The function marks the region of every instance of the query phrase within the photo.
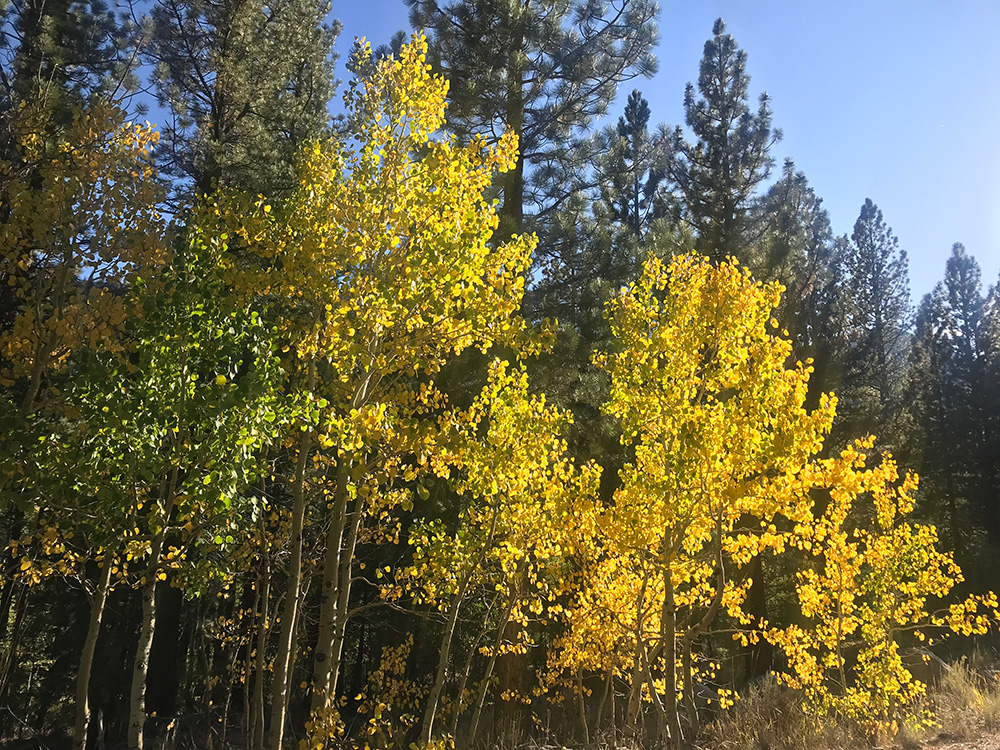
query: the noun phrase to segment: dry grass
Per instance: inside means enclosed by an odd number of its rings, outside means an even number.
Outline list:
[[[806,747],[812,750],[844,750],[861,746],[856,729],[831,722],[820,722],[803,709],[800,694],[778,684],[772,679],[768,679],[754,688],[721,717],[706,728],[704,740],[698,744],[705,748],[728,750],[801,750]]]
[[[708,727],[699,745],[707,750],[852,750],[872,746],[873,741],[856,723],[836,720],[833,716],[821,721],[805,712],[798,694],[769,680],[755,688],[724,715]],[[926,699],[912,708],[915,717],[930,711],[934,717],[934,724],[924,728],[904,724],[894,738],[880,738],[878,745],[890,744],[903,750],[916,750],[925,746],[969,740],[981,735],[1000,731],[1000,672],[995,663],[977,655],[945,667],[937,684],[930,687]]]
[[[982,733],[1000,730],[1000,674],[994,665],[987,665],[981,657],[975,656],[968,660],[964,659],[950,666],[943,675],[939,686],[930,692],[928,701],[938,724],[937,733],[950,738],[967,739]]]

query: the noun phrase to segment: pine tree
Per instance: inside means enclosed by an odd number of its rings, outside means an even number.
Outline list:
[[[869,199],[865,200],[849,242],[843,245],[843,265],[846,313],[845,337],[848,350],[842,387],[838,394],[841,405],[839,426],[855,434],[871,432],[881,436],[884,445],[892,445],[898,428],[895,423],[901,404],[899,387],[904,369],[910,324],[910,313],[907,254],[898,245],[898,240],[885,222],[881,210]]]
[[[666,155],[663,140],[649,133],[650,108],[647,101],[637,89],[629,95],[624,112],[615,127],[605,129],[600,135],[603,154],[598,163],[596,176],[602,199],[610,214],[611,221],[621,225],[638,241],[642,240],[650,230],[653,221],[666,213],[666,196],[661,188],[666,174]]]
[[[838,389],[844,356],[840,267],[837,261],[837,244],[833,236],[827,212],[803,173],[796,170],[792,160],[786,160],[782,176],[764,195],[759,210],[768,227],[754,250],[751,267],[758,278],[779,281],[786,288],[777,315],[783,329],[789,330],[795,357],[802,360],[813,359],[815,371],[810,381],[810,403],[815,405],[820,393]]]
[[[978,264],[960,243],[956,243],[947,262],[945,277],[921,302],[916,318],[914,341],[909,359],[910,371],[907,381],[907,450],[912,451],[914,465],[921,470],[921,492],[927,514],[937,519],[947,531],[950,544],[961,556],[970,546],[971,525],[991,521],[985,497],[988,493],[984,415],[982,399],[984,357],[983,346],[983,318],[985,301],[981,291],[981,274]]]
[[[41,104],[60,115],[55,121],[61,125],[67,124],[72,106],[85,102],[96,96],[120,96],[135,87],[134,58],[130,35],[131,25],[114,14],[103,0],[90,0],[80,3],[63,0],[27,0],[21,3],[5,3],[0,10],[0,111],[0,117],[7,117],[23,100],[37,106]]]
[[[983,479],[980,501],[984,515],[989,521],[995,537],[1000,541],[1000,390],[997,386],[1000,381],[1000,280],[990,288],[985,303],[979,341],[982,351],[982,364],[976,396],[977,405],[981,411],[983,438],[980,457]]]
[[[760,236],[762,229],[754,211],[758,190],[768,180],[773,163],[768,151],[781,137],[780,131],[772,128],[770,101],[766,93],[761,95],[756,114],[750,111],[748,103],[749,76],[746,72],[746,52],[740,49],[732,35],[725,33],[725,24],[720,17],[713,27],[713,38],[706,42],[697,85],[697,100],[694,85],[688,84],[684,97],[685,120],[696,140],[692,143],[687,142],[679,126],[672,137],[675,156],[672,174],[684,203],[684,216],[698,235],[697,250],[716,260],[732,255],[744,263],[749,263],[749,249]]]
[[[152,13],[151,41],[146,50],[148,59],[156,64],[154,80],[161,104],[169,109],[171,117],[163,126],[163,171],[180,180],[179,196],[209,193],[218,182],[278,199],[292,189],[295,155],[307,140],[321,136],[329,127],[327,105],[334,92],[333,45],[340,27],[325,20],[330,11],[329,0],[290,0],[211,3],[204,0],[161,0]]]
[[[622,82],[655,72],[657,62],[650,51],[657,38],[656,3],[649,0],[627,0],[614,7],[582,0],[508,2],[503,0],[437,2],[433,0],[407,0],[413,27],[425,28],[431,41],[432,57],[450,82],[449,126],[461,136],[510,130],[518,136],[521,154],[517,168],[502,181],[502,234],[534,230],[535,221],[525,221],[526,212],[532,219],[550,210],[569,193],[560,176],[583,172],[582,152],[575,146],[595,118],[605,114]]]

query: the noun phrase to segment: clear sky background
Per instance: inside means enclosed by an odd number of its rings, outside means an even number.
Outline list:
[[[911,294],[915,303],[941,279],[952,244],[961,241],[982,266],[984,285],[996,284],[1000,265],[1000,4],[997,0],[841,0],[822,2],[815,0],[661,0],[659,71],[652,79],[638,79],[618,93],[621,103],[632,88],[639,88],[650,102],[652,121],[683,125],[684,84],[696,81],[702,49],[720,15],[746,54],[753,100],[764,90],[771,96],[774,125],[784,131],[784,140],[773,149],[777,177],[785,157],[791,157],[823,201],[836,234],[850,233],[864,199],[869,197],[879,206],[910,259]],[[403,0],[334,0],[333,15],[344,24],[338,44],[340,77],[345,77],[342,66],[355,36],[365,36],[375,45],[386,43],[397,29],[410,30]]]

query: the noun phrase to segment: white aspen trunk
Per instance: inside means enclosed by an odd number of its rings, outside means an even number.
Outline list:
[[[90,722],[89,685],[107,597],[110,587],[114,556],[110,551],[106,553],[100,579],[91,600],[91,609],[88,629],[82,652],[76,680],[75,701],[76,712],[73,743],[73,750],[84,750]]]

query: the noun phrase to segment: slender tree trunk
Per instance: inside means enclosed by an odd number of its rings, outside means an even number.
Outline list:
[[[528,665],[526,655],[512,651],[499,655],[497,663],[498,682],[497,699],[494,714],[494,731],[498,737],[507,732],[511,734],[510,739],[515,743],[520,740],[526,728],[527,715],[524,704],[521,699],[526,691]],[[512,645],[517,644],[524,627],[521,623],[509,617],[502,631],[503,641]],[[517,573],[517,577],[512,583],[511,599],[518,600],[525,588],[526,580],[526,570],[521,565]],[[504,696],[511,695],[511,699]]]
[[[580,724],[585,746],[590,746],[590,736],[586,713],[586,696],[582,676],[582,668],[578,666],[576,673],[576,679],[578,698],[578,711]]]
[[[327,541],[320,615],[320,626],[313,666],[313,688],[311,706],[313,711],[331,702],[337,689],[353,579],[353,565],[358,536],[363,517],[365,498],[360,492],[355,491],[354,508],[346,543],[344,539],[350,500],[349,486],[354,462],[343,453],[338,459],[338,472],[334,506],[334,518]],[[362,408],[373,385],[373,360],[369,360],[370,375],[358,385],[351,399],[352,408]]]
[[[248,620],[247,618],[245,645],[242,650],[242,671],[243,675],[242,692],[241,728],[244,750],[252,750],[253,720],[251,697],[252,693],[252,679],[254,671],[255,641],[259,614],[261,607],[261,596],[262,582],[260,573],[255,576],[251,575],[251,571],[247,571],[244,577],[244,591],[253,590],[253,599]],[[262,553],[266,559],[266,549],[261,539]]]
[[[454,600],[451,605],[448,620],[443,631],[439,651],[439,658],[435,678],[427,702],[422,724],[421,739],[423,745],[430,745],[433,733],[433,726],[438,703],[443,690],[447,667],[450,657],[450,649],[460,609],[465,596],[470,576],[466,576],[462,582]]]
[[[156,624],[156,586],[160,559],[167,532],[168,523],[172,513],[176,496],[179,468],[175,466],[169,479],[162,517],[163,527],[156,536],[151,546],[149,563],[146,572],[146,581],[141,590],[142,616],[139,639],[133,662],[133,673],[130,697],[130,717],[128,735],[129,750],[143,750],[144,741],[143,732],[146,719],[146,707],[145,703],[149,660]]]
[[[668,562],[664,571],[664,601],[661,622],[661,636],[664,646],[665,674],[665,703],[664,707],[666,727],[669,732],[671,746],[675,748],[680,747],[682,740],[681,727],[678,711],[676,669],[676,632],[677,628],[676,617],[676,607],[671,573],[672,567]]]
[[[497,661],[498,653],[502,644],[505,631],[517,599],[515,583],[511,582],[509,586],[508,604],[499,624],[495,641],[483,678],[478,690],[476,704],[472,718],[467,742],[467,746],[471,748],[475,746],[479,723],[492,676]],[[520,577],[520,569],[513,575]]]
[[[146,719],[145,698],[148,663],[155,627],[155,577],[145,584],[141,590],[142,616],[140,634],[133,663],[133,675],[130,700],[130,719],[128,737],[129,750],[143,750],[144,743],[143,732]]]
[[[308,429],[302,432],[294,477],[293,502],[290,545],[291,554],[285,600],[272,683],[271,723],[266,742],[267,750],[281,750],[289,697],[288,687],[295,656],[293,652],[294,633],[301,593],[302,574],[303,532],[306,502],[305,491],[305,474],[312,443],[312,433]],[[312,361],[309,366],[308,389],[311,394],[316,382],[316,363]]]
[[[483,629],[477,636],[470,647],[459,683],[458,688],[458,696],[456,708],[452,717],[450,733],[457,747],[463,747],[458,742],[458,727],[463,708],[462,702],[471,672],[473,661],[478,650],[478,645],[487,630]]]
[[[264,742],[265,720],[264,689],[266,654],[268,635],[269,602],[271,578],[270,560],[269,555],[265,551],[264,562],[264,568],[258,588],[260,589],[260,606],[258,610],[255,659],[254,664],[254,680],[251,715],[252,729],[252,737],[251,746],[252,750],[263,750]]]
[[[227,740],[229,713],[230,707],[232,701],[234,668],[238,657],[238,653],[233,656],[232,660],[226,663],[227,672],[229,672],[223,705],[221,733],[219,746],[223,750],[227,748]]]
[[[636,742],[640,741],[638,722],[640,711],[640,705],[642,678],[642,654],[644,650],[644,624],[645,594],[648,586],[649,576],[648,571],[643,577],[636,603],[636,621],[634,633],[635,648],[632,669],[632,679],[626,709],[625,723],[626,727],[630,727]]]
[[[344,533],[347,525],[348,487],[350,479],[350,463],[344,455],[338,461],[336,487],[334,497],[333,517],[326,541],[321,595],[319,631],[314,659],[311,710],[315,711],[331,702],[333,685],[331,677],[339,598],[342,580],[340,572],[344,541]]]
[[[113,566],[114,556],[112,551],[106,552],[100,579],[91,599],[91,609],[88,629],[81,655],[76,681],[75,700],[76,715],[73,742],[73,750],[84,750],[90,722],[89,687],[94,657],[99,636],[108,593],[111,587],[111,570]]]
[[[693,681],[693,671],[692,640],[686,636],[682,641],[682,688],[689,734],[690,738],[696,738],[700,730],[700,726]]]
[[[11,606],[15,598],[15,593],[25,585],[16,579],[15,574],[17,559],[13,549],[9,546],[9,542],[20,538],[25,518],[23,512],[15,506],[8,510],[9,524],[9,530],[3,542],[3,550],[0,554],[0,576],[3,580],[2,596],[0,594],[0,642],[5,638],[9,624]],[[4,479],[0,476],[0,491],[3,487]]]
[[[4,705],[7,692],[17,658],[23,626],[24,618],[27,608],[27,599],[29,588],[25,585],[21,585],[18,589],[14,605],[15,613],[15,619],[10,638],[8,654],[0,680],[0,705]]]
[[[314,680],[318,677],[322,680],[318,685],[314,682],[312,705],[313,710],[332,701],[338,686],[347,623],[350,617],[349,606],[353,580],[353,564],[361,524],[363,519],[365,498],[359,494],[355,501],[346,540],[340,541],[342,535],[335,543],[339,550],[336,555],[339,567],[332,571],[335,583],[336,596],[323,601],[320,616],[321,641],[324,652],[322,663],[317,652],[317,661],[314,665]],[[342,528],[346,525],[346,508],[344,508],[344,524],[336,524]],[[327,564],[324,568],[324,587],[326,582]]]
[[[612,662],[608,670],[604,688],[598,706],[595,724],[595,734],[599,736],[602,727],[604,722],[604,716],[609,697],[611,696],[613,705],[613,686],[615,663],[615,655],[612,655]],[[613,708],[612,710],[612,725],[614,722]]]
[[[443,689],[452,640],[456,628],[459,612],[468,590],[471,580],[483,562],[487,550],[492,546],[499,514],[499,506],[494,508],[489,530],[480,551],[474,559],[470,561],[469,567],[463,575],[457,592],[449,613],[449,618],[443,633],[436,676],[428,700],[423,723],[423,744],[428,745],[431,740],[436,709]],[[457,697],[460,703],[464,684]]]

